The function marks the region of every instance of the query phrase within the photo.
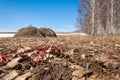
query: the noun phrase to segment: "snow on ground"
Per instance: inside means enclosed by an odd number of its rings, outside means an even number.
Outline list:
[[[86,36],[88,34],[82,33],[57,33],[57,36],[66,36],[75,35]],[[0,33],[0,37],[12,37],[16,34],[12,33],[7,33],[3,34],[5,33]]]
[[[0,37],[12,37],[16,34],[11,34],[7,33],[3,34],[5,33],[0,33]]]
[[[57,33],[58,36],[63,36],[61,35],[67,36],[74,35],[87,36],[87,34],[85,33]]]

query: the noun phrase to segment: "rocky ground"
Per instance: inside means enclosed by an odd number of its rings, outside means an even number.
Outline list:
[[[0,41],[0,80],[120,80],[120,38],[119,36],[99,37],[92,37],[88,36],[84,37],[76,36],[60,36],[56,38],[36,38],[38,37],[30,38],[1,38]]]

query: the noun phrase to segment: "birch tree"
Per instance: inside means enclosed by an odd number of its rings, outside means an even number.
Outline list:
[[[120,0],[85,0],[87,1],[81,0],[85,3],[86,2],[90,4],[86,6],[89,6],[86,8],[87,12],[86,11],[84,18],[85,16],[84,20],[85,19],[83,23],[84,25],[84,29],[87,30],[86,32],[91,35],[101,35],[99,36],[104,35],[120,35]],[[81,7],[80,5],[79,7]],[[78,22],[79,24],[79,21]]]
[[[92,16],[91,14],[92,17],[91,22],[92,20],[91,24],[92,22],[91,28],[92,26],[91,30],[91,34],[94,35],[95,29],[95,24],[94,26],[95,19],[94,21],[95,11],[95,0],[91,0],[92,10]]]

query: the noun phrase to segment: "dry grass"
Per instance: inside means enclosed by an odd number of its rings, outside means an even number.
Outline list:
[[[60,36],[56,38],[48,38],[50,37],[46,38],[40,38],[36,37],[24,38],[23,37],[19,38],[0,38],[0,44],[1,46],[4,45],[8,46],[13,45],[17,45],[21,43],[23,46],[33,46],[37,44],[38,45],[43,44],[50,45],[54,44],[57,45],[61,45],[73,48],[82,47],[86,47],[84,46],[89,47],[90,45],[94,46],[98,46],[100,47],[104,46],[114,48],[115,44],[120,44],[120,37],[118,36],[108,36],[110,37],[105,36],[99,37],[83,36]]]

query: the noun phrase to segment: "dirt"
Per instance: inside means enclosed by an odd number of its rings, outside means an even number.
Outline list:
[[[118,36],[113,36],[105,37],[107,36],[101,37],[94,37],[88,36],[84,37],[76,36],[60,36],[56,38],[39,38],[35,37],[29,38],[1,38],[0,41],[0,53],[4,55],[5,55],[7,60],[3,62],[0,62],[0,80],[17,80],[18,78],[18,77],[22,76],[23,78],[19,78],[21,79],[26,80],[120,80],[120,37]],[[39,60],[39,55],[37,51],[37,53],[35,53],[35,47],[40,46],[43,45],[47,47],[46,52],[51,55],[51,57],[47,57],[42,63],[41,58]],[[19,64],[15,64],[15,67],[9,68],[11,67],[6,66],[9,62],[18,57],[22,57],[22,59],[18,60]],[[7,78],[5,76],[9,74],[9,73],[14,70],[19,74],[13,78],[9,77],[9,79],[5,79]],[[18,51],[20,48],[24,49],[23,54],[19,54]],[[33,57],[29,56],[28,55],[28,54],[33,53],[38,55]],[[58,48],[54,50],[49,49],[54,45]],[[25,77],[23,75],[29,72],[31,73]],[[25,49],[26,47],[30,47],[31,49],[29,50]],[[80,76],[76,73],[72,73],[76,71],[80,74]],[[36,63],[33,59],[37,60]],[[8,75],[11,76],[13,75]]]

